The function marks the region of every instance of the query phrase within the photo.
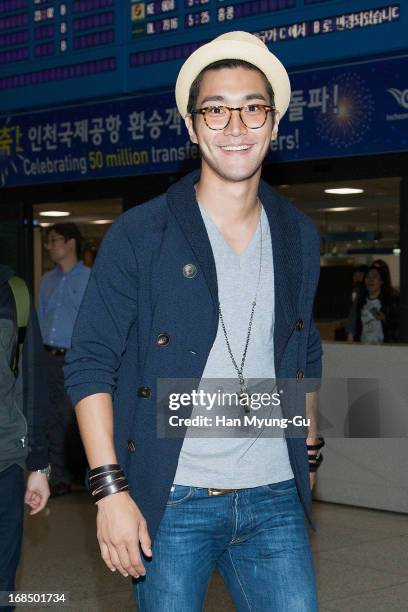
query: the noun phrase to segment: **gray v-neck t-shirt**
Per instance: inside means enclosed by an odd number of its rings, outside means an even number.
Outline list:
[[[245,379],[269,379],[272,383],[275,376],[274,351],[274,310],[275,296],[272,246],[268,219],[263,208],[261,221],[243,254],[237,254],[228,244],[205,208],[199,205],[211,245],[215,261],[220,305],[232,352],[238,365],[240,365],[247,335],[252,303],[257,290],[261,239],[260,229],[262,225],[262,264],[256,305],[244,369]],[[183,441],[174,483],[189,486],[227,488],[241,488],[254,487],[290,479],[293,475],[283,431],[274,427],[273,438],[266,428],[259,430],[255,437],[220,437],[199,437],[186,435]],[[211,388],[204,379],[227,379],[239,391],[237,374],[228,351],[222,327],[219,321],[217,334],[209,355],[199,388]],[[281,416],[280,409],[274,408],[273,417]]]

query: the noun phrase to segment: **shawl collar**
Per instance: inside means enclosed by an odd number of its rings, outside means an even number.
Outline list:
[[[198,180],[200,175],[200,171],[194,171],[186,176],[170,187],[167,193],[167,202],[170,209],[176,218],[196,257],[209,289],[216,309],[218,312],[218,290],[216,270],[214,258],[211,246],[202,216],[197,201],[194,186]]]

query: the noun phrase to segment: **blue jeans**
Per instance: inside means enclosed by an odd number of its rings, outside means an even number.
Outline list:
[[[23,468],[17,465],[14,465],[0,472],[0,591],[11,591],[15,590],[15,577],[20,558],[24,517],[24,503],[25,485],[24,472]],[[14,610],[14,606],[8,606],[6,607],[0,607],[0,611]]]
[[[314,612],[318,611],[314,566],[303,512],[294,479],[216,496],[209,496],[206,488],[173,485],[152,549],[152,561],[145,561],[147,575],[133,581],[138,612],[198,612],[202,610],[213,569],[218,567],[238,611],[269,612]]]

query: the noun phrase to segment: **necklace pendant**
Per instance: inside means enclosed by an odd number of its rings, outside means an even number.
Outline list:
[[[242,390],[238,395],[239,401],[241,405],[242,401],[246,400],[243,406],[245,414],[250,414],[250,410],[249,401],[251,397],[247,390]]]

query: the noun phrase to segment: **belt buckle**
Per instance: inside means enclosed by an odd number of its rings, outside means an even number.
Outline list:
[[[225,491],[221,489],[213,488],[208,488],[208,495],[211,496],[216,496],[225,494]]]

